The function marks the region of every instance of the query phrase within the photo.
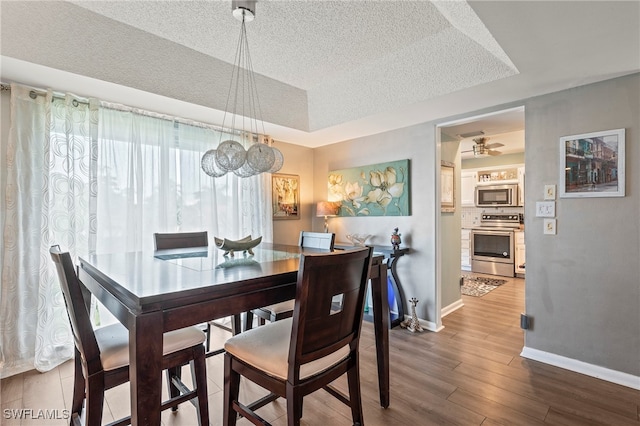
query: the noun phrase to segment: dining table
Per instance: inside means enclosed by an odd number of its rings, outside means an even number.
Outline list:
[[[162,384],[161,368],[163,333],[170,331],[245,312],[249,310],[295,298],[297,276],[301,254],[322,251],[291,245],[262,243],[250,252],[235,252],[233,256],[225,256],[216,246],[152,251],[126,252],[81,256],[78,261],[78,277],[95,298],[115,316],[129,331],[131,418],[133,425],[160,425]],[[387,268],[383,254],[374,252],[370,270],[370,283],[376,351],[380,405],[386,409],[389,405],[389,306],[387,302]]]

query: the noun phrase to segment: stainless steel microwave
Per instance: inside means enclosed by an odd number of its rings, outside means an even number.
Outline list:
[[[475,195],[475,203],[477,207],[503,207],[518,206],[518,184],[504,184],[502,185],[480,185],[476,186]]]

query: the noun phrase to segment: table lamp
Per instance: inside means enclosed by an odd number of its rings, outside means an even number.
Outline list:
[[[337,216],[339,212],[340,206],[340,202],[334,202],[322,201],[317,203],[316,210],[316,217],[324,217],[324,232],[327,233],[328,231],[328,223],[327,219],[330,217]]]

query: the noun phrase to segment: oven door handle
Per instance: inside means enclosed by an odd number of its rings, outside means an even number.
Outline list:
[[[510,237],[513,233],[513,231],[506,231],[486,230],[472,230],[471,233],[473,235],[478,234],[489,235],[504,236],[508,236]]]

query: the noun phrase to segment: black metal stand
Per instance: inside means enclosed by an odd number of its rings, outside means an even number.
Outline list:
[[[389,323],[391,328],[398,326],[404,320],[405,314],[406,299],[402,287],[400,280],[397,273],[396,267],[398,259],[411,251],[407,247],[395,249],[391,246],[374,246],[374,253],[379,253],[383,254],[387,265],[387,269],[391,272],[388,276],[391,286],[390,290],[395,298],[397,307],[397,312],[392,312],[393,306],[390,306],[390,321]],[[369,322],[373,322],[373,315],[371,311],[365,311],[364,320]],[[349,245],[336,244],[335,249],[343,249],[354,246]]]

